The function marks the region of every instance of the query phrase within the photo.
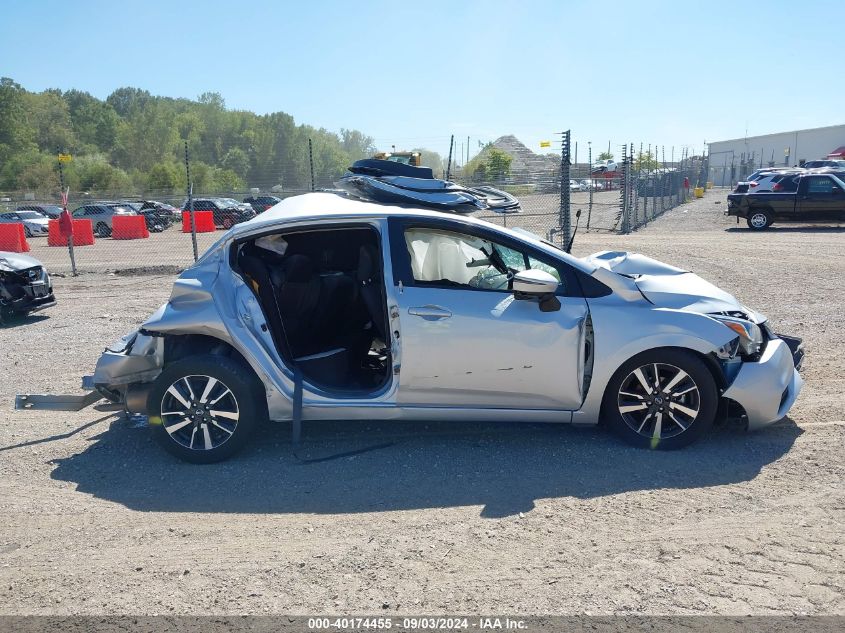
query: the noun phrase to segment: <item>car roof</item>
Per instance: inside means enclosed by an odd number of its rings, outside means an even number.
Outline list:
[[[315,192],[287,198],[249,221],[238,224],[230,230],[233,239],[249,234],[295,222],[308,221],[355,219],[379,219],[391,217],[400,217],[421,219],[442,220],[444,216],[467,225],[481,227],[508,234],[525,241],[528,237],[504,227],[467,215],[413,207],[403,207],[366,201],[328,192]],[[563,257],[574,266],[588,273],[595,271],[595,266],[546,244],[536,241],[540,248],[553,250],[556,255]]]

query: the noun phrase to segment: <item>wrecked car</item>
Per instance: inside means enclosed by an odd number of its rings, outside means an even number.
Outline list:
[[[293,421],[363,419],[554,422],[593,425],[601,420],[633,445],[662,449],[681,448],[704,435],[717,418],[735,409],[750,429],[758,429],[784,417],[803,386],[798,370],[803,352],[799,340],[778,335],[765,317],[694,274],[641,255],[607,252],[580,259],[532,235],[455,213],[378,204],[331,193],[313,193],[289,198],[254,219],[233,227],[175,281],[170,299],[137,329],[106,349],[84,384],[95,392],[85,402],[104,397],[131,412],[148,415],[153,434],[166,450],[190,462],[213,462],[235,454],[266,420]],[[18,396],[20,408],[39,406],[35,396]]]
[[[35,258],[15,252],[0,251],[0,325],[17,315],[22,316],[52,306],[56,304],[50,277],[45,267]]]

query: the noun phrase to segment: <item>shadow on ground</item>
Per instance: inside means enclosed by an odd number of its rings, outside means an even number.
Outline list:
[[[0,316],[0,329],[10,329],[14,327],[23,327],[36,324],[42,321],[49,319],[49,316],[45,314],[12,314],[14,315]]]
[[[752,480],[763,467],[786,454],[802,431],[788,417],[776,426],[751,435],[730,425],[717,428],[710,435],[689,448],[671,453],[630,448],[599,428],[577,428],[555,425],[439,423],[307,423],[303,443],[296,458],[289,443],[289,424],[268,425],[247,450],[226,462],[203,466],[181,463],[156,446],[146,429],[132,428],[124,418],[112,422],[109,430],[91,439],[91,445],[81,453],[58,460],[52,478],[77,484],[77,490],[140,511],[264,513],[350,513],[475,505],[483,505],[482,517],[501,517],[533,510],[535,499],[565,497],[585,499],[639,490],[700,488]],[[304,461],[383,444],[381,448],[346,457],[310,463]]]
[[[817,233],[830,234],[845,233],[845,227],[839,226],[798,225],[780,225],[776,224],[769,227],[763,231],[759,231],[760,234],[769,233]],[[725,232],[759,233],[748,228],[744,222],[739,225],[725,228]]]

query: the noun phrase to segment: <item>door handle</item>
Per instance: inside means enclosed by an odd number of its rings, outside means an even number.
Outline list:
[[[408,310],[409,314],[430,319],[440,319],[452,317],[452,313],[450,310],[434,305],[425,305],[427,306],[411,307]]]

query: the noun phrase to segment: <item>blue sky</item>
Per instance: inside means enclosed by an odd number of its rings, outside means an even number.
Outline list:
[[[355,127],[374,137],[380,148],[424,146],[445,154],[450,133],[471,146],[513,133],[538,152],[539,142],[568,127],[584,152],[587,140],[599,149],[630,142],[700,149],[705,141],[802,128],[845,123],[845,84],[842,80],[842,6],[838,1],[766,2],[755,6],[733,2],[468,0],[463,2],[376,0],[283,2],[241,0],[237,2],[147,0],[133,3],[86,0],[32,0],[4,3],[0,58],[0,75],[11,77],[30,90],[78,88],[103,99],[118,86],[138,86],[160,95],[194,98],[206,90],[222,93],[228,107],[264,113],[282,110],[299,121],[332,130]]]

